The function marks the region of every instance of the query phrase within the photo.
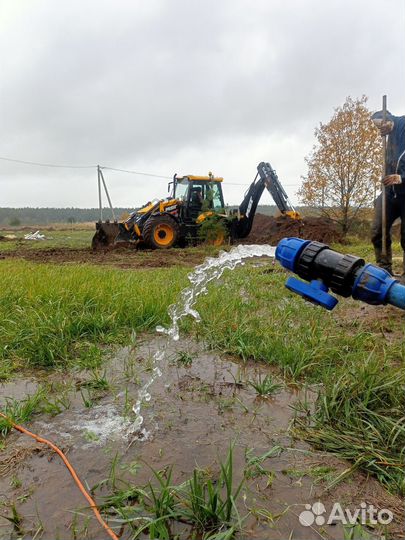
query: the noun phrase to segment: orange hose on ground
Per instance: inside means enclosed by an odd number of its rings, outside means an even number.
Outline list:
[[[0,412],[0,416],[6,419],[12,426],[16,430],[31,437],[40,443],[46,444],[59,455],[80,490],[88,502],[97,519],[102,526],[113,540],[119,540],[118,537],[103,519],[99,511],[95,502],[86,490],[79,478],[73,467],[69,462],[67,458],[59,448],[49,440],[42,438],[19,425],[14,423],[9,417]]]

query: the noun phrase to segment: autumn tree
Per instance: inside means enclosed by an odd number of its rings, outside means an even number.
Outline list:
[[[381,139],[377,130],[370,119],[371,113],[366,106],[367,98],[364,96],[359,99],[347,98],[343,106],[335,109],[332,119],[326,124],[321,124],[315,130],[316,143],[306,160],[308,167],[308,172],[298,193],[303,203],[310,206],[319,208],[322,214],[338,223],[345,234],[350,230],[354,220],[361,209],[371,205],[380,184],[381,175]]]

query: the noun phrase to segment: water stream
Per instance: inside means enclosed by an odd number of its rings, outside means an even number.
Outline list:
[[[153,355],[153,364],[151,376],[141,388],[138,394],[137,400],[133,408],[136,418],[133,426],[138,432],[141,439],[147,438],[148,432],[143,426],[144,419],[141,414],[142,404],[151,400],[150,387],[156,379],[162,375],[163,363],[166,357],[167,344],[170,340],[178,341],[180,336],[179,327],[179,320],[190,314],[198,323],[202,319],[195,307],[198,296],[208,294],[207,284],[220,278],[225,270],[233,270],[238,266],[244,264],[246,259],[257,257],[267,257],[274,258],[276,248],[268,245],[239,245],[232,248],[229,252],[221,251],[217,258],[209,257],[202,264],[197,266],[192,273],[187,276],[191,285],[181,291],[179,300],[168,309],[171,322],[168,328],[157,326],[156,331],[167,335],[166,345]]]

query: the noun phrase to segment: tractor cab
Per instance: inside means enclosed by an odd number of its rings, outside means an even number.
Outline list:
[[[191,175],[180,177],[175,176],[173,180],[173,198],[177,200],[181,203],[181,210],[182,216],[185,221],[195,221],[201,213],[210,212],[219,213],[224,212],[224,202],[222,188],[223,177],[214,177],[211,173],[209,176],[193,176]]]

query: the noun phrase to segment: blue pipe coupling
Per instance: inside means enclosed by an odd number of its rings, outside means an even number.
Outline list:
[[[286,282],[286,287],[306,299],[329,310],[333,309],[339,301],[328,291],[344,297],[351,297],[372,305],[390,304],[405,310],[405,287],[396,280],[385,270],[374,265],[365,263],[364,259],[351,255],[345,255],[330,249],[328,245],[322,243],[296,238],[285,238],[280,241],[276,250],[276,258],[283,267],[298,275],[302,280],[290,276]]]

